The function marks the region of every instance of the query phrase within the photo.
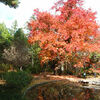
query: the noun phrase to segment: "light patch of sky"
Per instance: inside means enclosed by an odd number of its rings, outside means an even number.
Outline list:
[[[90,9],[94,12],[97,12],[96,17],[97,24],[98,22],[100,25],[100,0],[84,0],[84,6],[83,7],[87,9],[90,8],[92,8]]]
[[[58,1],[56,0],[20,0],[21,3],[20,4],[18,8],[16,9],[14,9],[4,5],[5,4],[0,3],[0,22],[4,22],[5,23],[7,27],[11,27],[12,23],[13,22],[15,21],[13,20],[17,20],[18,22],[19,27],[25,27],[27,21],[29,20],[33,13],[33,10],[37,8],[41,9],[41,11],[50,11],[50,9],[53,5],[55,1]],[[100,0],[84,0],[85,2],[84,1],[84,5],[83,7],[87,9],[90,8],[94,11],[97,11],[97,16],[96,14],[97,20],[100,24],[100,7],[99,3],[100,5]]]
[[[14,9],[4,5],[5,4],[0,3],[0,22],[4,22],[8,28],[9,27],[13,24],[11,23],[15,21],[13,20],[17,20],[19,27],[21,27],[25,26],[25,23],[29,20],[33,13],[33,10],[37,8],[41,9],[41,11],[49,10],[47,11],[49,11],[53,4],[54,4],[55,0],[20,0],[20,3],[18,8]]]

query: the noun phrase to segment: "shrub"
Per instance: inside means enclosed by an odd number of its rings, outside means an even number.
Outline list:
[[[32,74],[36,74],[41,73],[43,69],[39,64],[35,64],[32,68],[32,65],[28,65],[26,69],[24,70],[27,72]]]
[[[15,88],[21,89],[28,85],[30,82],[32,78],[28,73],[21,71],[17,72],[9,72],[5,73],[3,77],[5,79],[3,80],[7,80],[6,81],[7,86]]]

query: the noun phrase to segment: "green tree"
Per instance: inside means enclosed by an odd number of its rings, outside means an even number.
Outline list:
[[[10,27],[9,31],[13,36],[15,34],[18,29],[18,24],[16,19],[12,24],[11,29]]]
[[[10,7],[17,8],[19,3],[19,0],[0,0],[0,2],[4,3],[4,4],[9,6]]]
[[[31,68],[30,68],[33,73],[39,73],[41,71],[40,62],[39,53],[41,50],[41,49],[38,44],[38,42],[36,42],[33,46],[33,44],[29,46],[29,52],[31,56]]]
[[[12,37],[5,25],[6,24],[1,23],[3,24],[0,24],[0,60],[2,58],[2,54],[4,49],[9,47],[10,46],[12,41]]]
[[[23,46],[21,45],[26,46],[28,45],[26,45],[27,43],[27,39],[22,28],[19,28],[14,35],[14,44],[17,46]]]

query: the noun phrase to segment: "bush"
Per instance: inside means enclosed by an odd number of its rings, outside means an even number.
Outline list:
[[[21,71],[17,72],[9,72],[5,73],[3,77],[5,79],[3,80],[7,80],[6,81],[7,86],[15,88],[21,89],[28,85],[30,82],[32,78],[28,73]]]
[[[39,64],[35,64],[32,68],[32,65],[28,65],[26,69],[24,70],[27,72],[32,74],[36,74],[41,73],[43,69]]]

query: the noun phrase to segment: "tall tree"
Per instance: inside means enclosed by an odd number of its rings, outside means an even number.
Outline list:
[[[19,0],[0,0],[0,2],[4,3],[4,4],[14,8],[17,8],[19,3]]]
[[[12,24],[11,29],[10,27],[9,31],[13,36],[15,34],[18,29],[18,24],[16,19]]]
[[[41,70],[40,67],[40,62],[39,55],[38,55],[41,49],[40,48],[38,44],[38,42],[36,43],[33,45],[34,44],[30,45],[29,46],[29,52],[31,56],[31,61],[32,63],[31,66],[32,64],[31,68],[33,72],[37,73]]]
[[[0,58],[1,60],[2,54],[4,49],[9,47],[10,46],[12,41],[12,37],[5,25],[6,24],[2,24],[1,22],[0,27]]]
[[[97,24],[95,19],[96,19],[95,15],[96,13],[91,11],[90,9],[88,10],[84,10],[86,9],[82,8],[82,4],[83,0],[66,0],[68,1],[63,0],[59,0],[52,8],[52,9],[56,9],[54,10],[60,14],[56,15],[53,15],[50,13],[46,11],[47,12],[40,12],[38,9],[34,10],[34,13],[35,19],[31,19],[29,24],[30,34],[29,38],[28,40],[30,44],[34,44],[37,40],[39,43],[40,48],[41,46],[41,51],[39,55],[42,59],[41,61],[42,63],[47,62],[50,60],[55,60],[53,59],[59,58],[60,61],[66,61],[66,59],[69,63],[71,61],[75,61],[73,64],[73,66],[83,66],[83,64],[84,62],[89,60],[89,54],[92,52],[100,52],[100,39],[97,37],[100,36],[99,25]],[[73,56],[74,54],[74,58]]]

